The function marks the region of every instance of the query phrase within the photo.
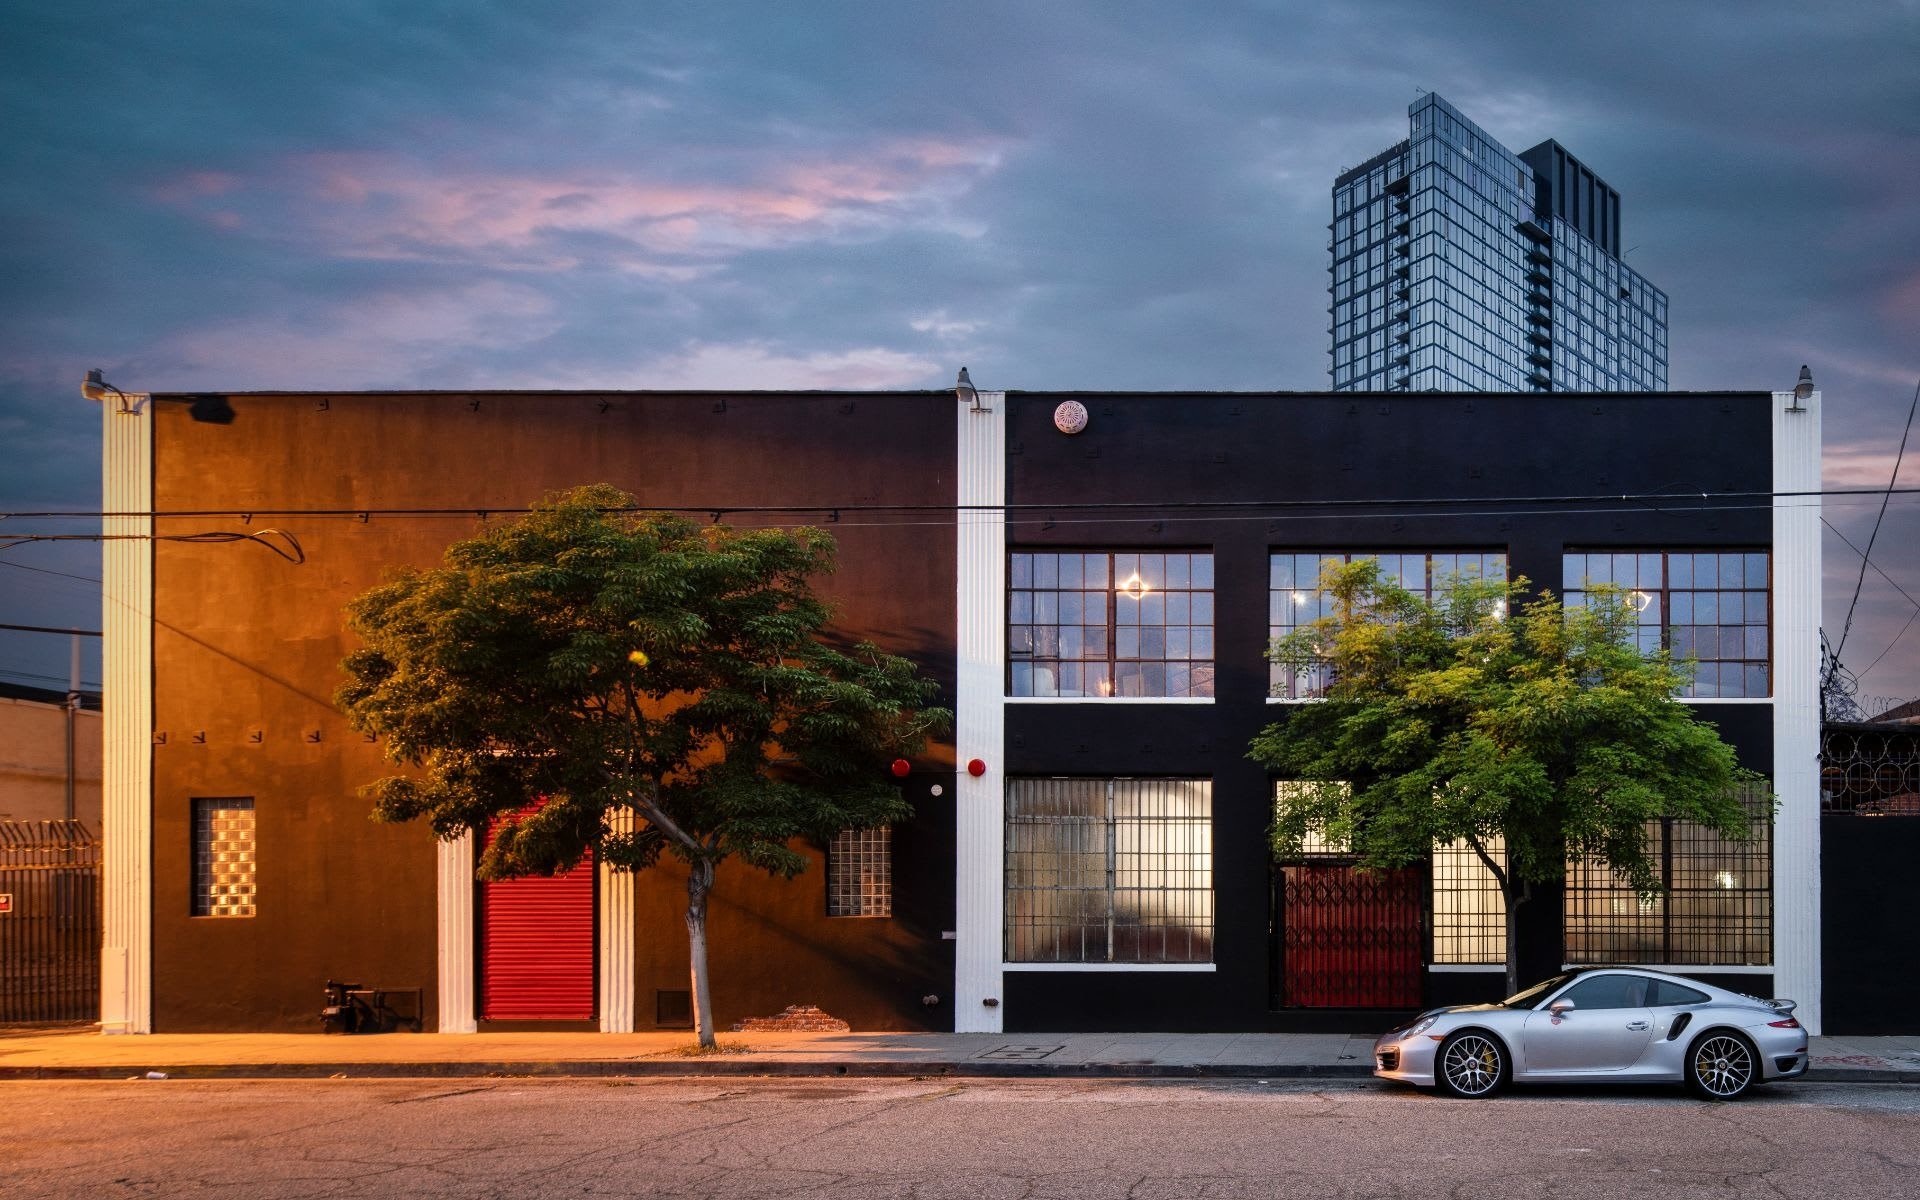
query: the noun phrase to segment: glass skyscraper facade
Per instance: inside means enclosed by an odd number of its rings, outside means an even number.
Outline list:
[[[1428,92],[1410,107],[1410,137],[1334,180],[1332,237],[1332,380],[1335,391],[1659,391],[1667,388],[1667,297],[1619,259],[1620,196],[1556,142],[1548,141],[1516,156],[1437,96]]]

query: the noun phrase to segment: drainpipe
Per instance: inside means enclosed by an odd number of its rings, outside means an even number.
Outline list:
[[[76,819],[76,721],[81,699],[81,656],[80,637],[76,634],[71,639],[69,690],[66,697],[65,710],[65,818],[69,825]]]

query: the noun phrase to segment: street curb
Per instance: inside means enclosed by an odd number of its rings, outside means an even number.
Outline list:
[[[832,1062],[732,1061],[723,1058],[676,1061],[598,1060],[483,1062],[210,1064],[135,1066],[0,1066],[0,1080],[145,1079],[151,1071],[170,1079],[462,1078],[514,1077],[541,1078],[835,1077],[1088,1078],[1198,1079],[1209,1078],[1367,1078],[1372,1068],[1360,1064],[1226,1065],[1111,1063],[848,1061]]]
[[[926,1077],[1016,1079],[1362,1079],[1371,1077],[1371,1068],[1361,1064],[1220,1064],[987,1062],[867,1061],[814,1062],[729,1060],[722,1058],[667,1061],[641,1060],[576,1060],[550,1061],[214,1064],[139,1066],[0,1066],[0,1082],[27,1080],[145,1080],[152,1075],[179,1080],[557,1078],[696,1078],[700,1077],[891,1078]],[[1825,1083],[1920,1085],[1920,1071],[1860,1068],[1813,1068],[1797,1080]]]

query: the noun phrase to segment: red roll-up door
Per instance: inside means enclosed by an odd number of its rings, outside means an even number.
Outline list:
[[[595,1016],[595,871],[591,856],[572,869],[551,877],[531,877],[481,884],[481,1018],[491,1020],[592,1020]]]

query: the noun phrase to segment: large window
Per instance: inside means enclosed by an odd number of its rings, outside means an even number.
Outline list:
[[[1325,550],[1277,552],[1270,554],[1269,637],[1282,638],[1332,612],[1332,599],[1321,589],[1321,567],[1329,559],[1344,563],[1366,558],[1378,560],[1384,579],[1430,599],[1444,595],[1451,580],[1469,578],[1507,578],[1507,561],[1504,552],[1451,551],[1380,552]],[[1329,680],[1325,666],[1309,666],[1293,669],[1273,663],[1270,674],[1271,696],[1301,700],[1323,695]]]
[[[1011,554],[1009,577],[1009,694],[1016,697],[1212,697],[1214,693],[1213,556],[1204,552],[1019,552]]]
[[[1505,905],[1497,879],[1475,851],[1463,840],[1434,847],[1432,860],[1433,962],[1439,964],[1481,964],[1504,963],[1506,955]],[[1505,852],[1504,839],[1496,835],[1486,841],[1489,854],[1504,865]]]
[[[211,917],[254,917],[256,909],[255,815],[253,798],[195,798],[192,803],[192,837],[193,871],[192,915]]]
[[[1771,824],[1768,806],[1757,796],[1750,799],[1752,841],[1732,842],[1696,824],[1668,818],[1647,825],[1650,851],[1658,863],[1664,892],[1644,900],[1604,867],[1588,862],[1570,864],[1566,886],[1565,929],[1567,962],[1587,964],[1643,962],[1700,965],[1764,965],[1771,962]]]
[[[1212,962],[1214,921],[1211,786],[1206,780],[1126,779],[1014,779],[1007,786],[1006,831],[1005,953],[1009,962],[1154,964]]]
[[[1665,644],[1677,659],[1697,659],[1695,678],[1682,694],[1697,697],[1764,697],[1770,695],[1770,555],[1765,552],[1615,552],[1566,552],[1563,562],[1564,603],[1581,604],[1591,584],[1611,583],[1621,588],[1637,610],[1641,649],[1651,652]]]

